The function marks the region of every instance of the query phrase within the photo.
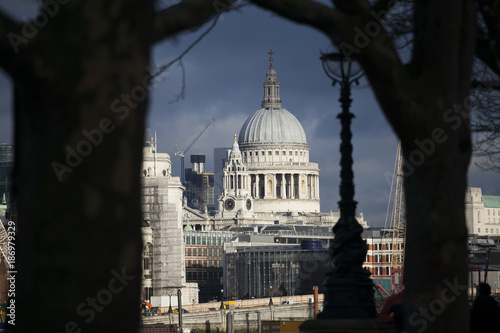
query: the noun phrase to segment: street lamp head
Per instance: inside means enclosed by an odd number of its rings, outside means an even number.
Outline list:
[[[356,82],[363,74],[363,69],[359,63],[355,58],[355,54],[347,57],[341,52],[332,52],[337,50],[331,44],[326,53],[320,51],[321,55],[320,59],[321,59],[324,71],[334,82],[334,85],[336,82],[347,83]]]

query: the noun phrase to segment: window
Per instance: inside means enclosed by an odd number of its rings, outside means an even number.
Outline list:
[[[299,155],[298,154],[297,150],[296,152],[295,150],[295,156]]]
[[[252,152],[249,152],[249,156],[252,156]]]
[[[263,151],[261,151],[261,156],[264,156],[265,154],[265,152]]]
[[[490,229],[490,233],[493,233],[493,229]]]
[[[191,256],[191,248],[188,248],[187,251],[187,256]]]
[[[282,154],[284,157],[286,155],[286,151],[283,151]]]
[[[480,233],[480,228],[478,228],[478,233]]]
[[[289,151],[289,156],[292,156],[292,151]]]
[[[488,233],[488,229],[486,227],[485,232],[486,233]]]
[[[271,156],[272,154],[272,152],[270,151],[268,151],[268,155]]]
[[[275,153],[276,156],[279,156],[279,152],[277,150]]]

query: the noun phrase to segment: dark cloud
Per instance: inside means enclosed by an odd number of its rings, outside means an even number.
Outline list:
[[[263,94],[263,84],[268,64],[268,51],[272,48],[274,52],[274,63],[281,87],[280,94],[285,108],[296,116],[304,127],[309,144],[311,161],[320,164],[320,190],[322,211],[337,210],[339,179],[339,138],[340,126],[336,115],[340,112],[339,95],[339,85],[331,87],[331,82],[324,73],[319,58],[319,50],[326,50],[329,44],[328,39],[318,32],[307,27],[294,24],[251,6],[246,6],[239,12],[224,13],[214,29],[183,58],[186,77],[185,98],[175,103],[169,103],[180,93],[182,77],[181,68],[175,65],[160,77],[165,80],[151,92],[151,104],[148,117],[149,136],[157,131],[159,150],[171,154],[174,175],[179,176],[180,163],[179,158],[175,156],[176,144],[183,150],[212,118],[217,119],[188,153],[203,153],[207,155],[207,170],[213,170],[213,147],[231,147],[234,133],[238,133],[245,120],[260,107]],[[352,110],[356,117],[353,121],[354,167],[358,212],[363,212],[366,220],[374,226],[384,224],[397,143],[395,136],[385,120],[367,83],[362,80],[361,86],[352,89]],[[169,39],[154,48],[152,63],[158,66],[164,65],[176,57],[208,27],[204,26],[195,33],[186,33],[174,39]],[[11,142],[12,129],[11,92],[10,83],[2,73],[0,77],[0,142]],[[500,176],[491,172],[485,173],[472,166],[468,185],[482,187],[486,194],[500,194]],[[13,0],[9,0],[10,11],[19,17],[31,15],[28,8],[33,8],[33,3],[21,4]]]

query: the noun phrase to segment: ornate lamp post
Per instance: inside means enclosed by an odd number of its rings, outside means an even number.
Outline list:
[[[273,305],[272,296],[272,285],[270,285],[269,288],[269,295],[270,297],[268,306],[269,304],[269,306]]]
[[[361,239],[362,227],[355,218],[356,207],[357,203],[354,199],[354,188],[352,164],[352,133],[350,128],[351,122],[355,115],[350,112],[351,98],[351,83],[358,83],[359,78],[363,75],[361,66],[352,58],[347,58],[341,53],[322,53],[321,58],[324,70],[328,77],[333,80],[333,85],[339,82],[341,90],[339,101],[343,110],[337,117],[341,121],[340,146],[341,159],[340,164],[341,168],[340,199],[338,203],[340,211],[340,219],[333,229],[335,237],[330,246],[333,263],[333,269],[327,273],[325,284],[326,289],[324,309],[316,318],[321,319],[347,319],[374,318],[376,314],[374,302],[374,296],[373,283],[369,277],[370,273],[362,267],[367,251],[367,243]]]
[[[220,295],[221,300],[220,303],[221,301],[220,308],[221,310],[224,309],[223,298],[223,289],[221,289],[221,297]]]
[[[173,311],[172,312],[171,299],[171,294],[169,291],[169,307],[168,312],[170,315]]]

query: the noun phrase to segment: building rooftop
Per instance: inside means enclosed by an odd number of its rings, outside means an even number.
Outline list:
[[[483,198],[484,206],[488,208],[500,208],[500,196],[493,196],[483,195]]]

